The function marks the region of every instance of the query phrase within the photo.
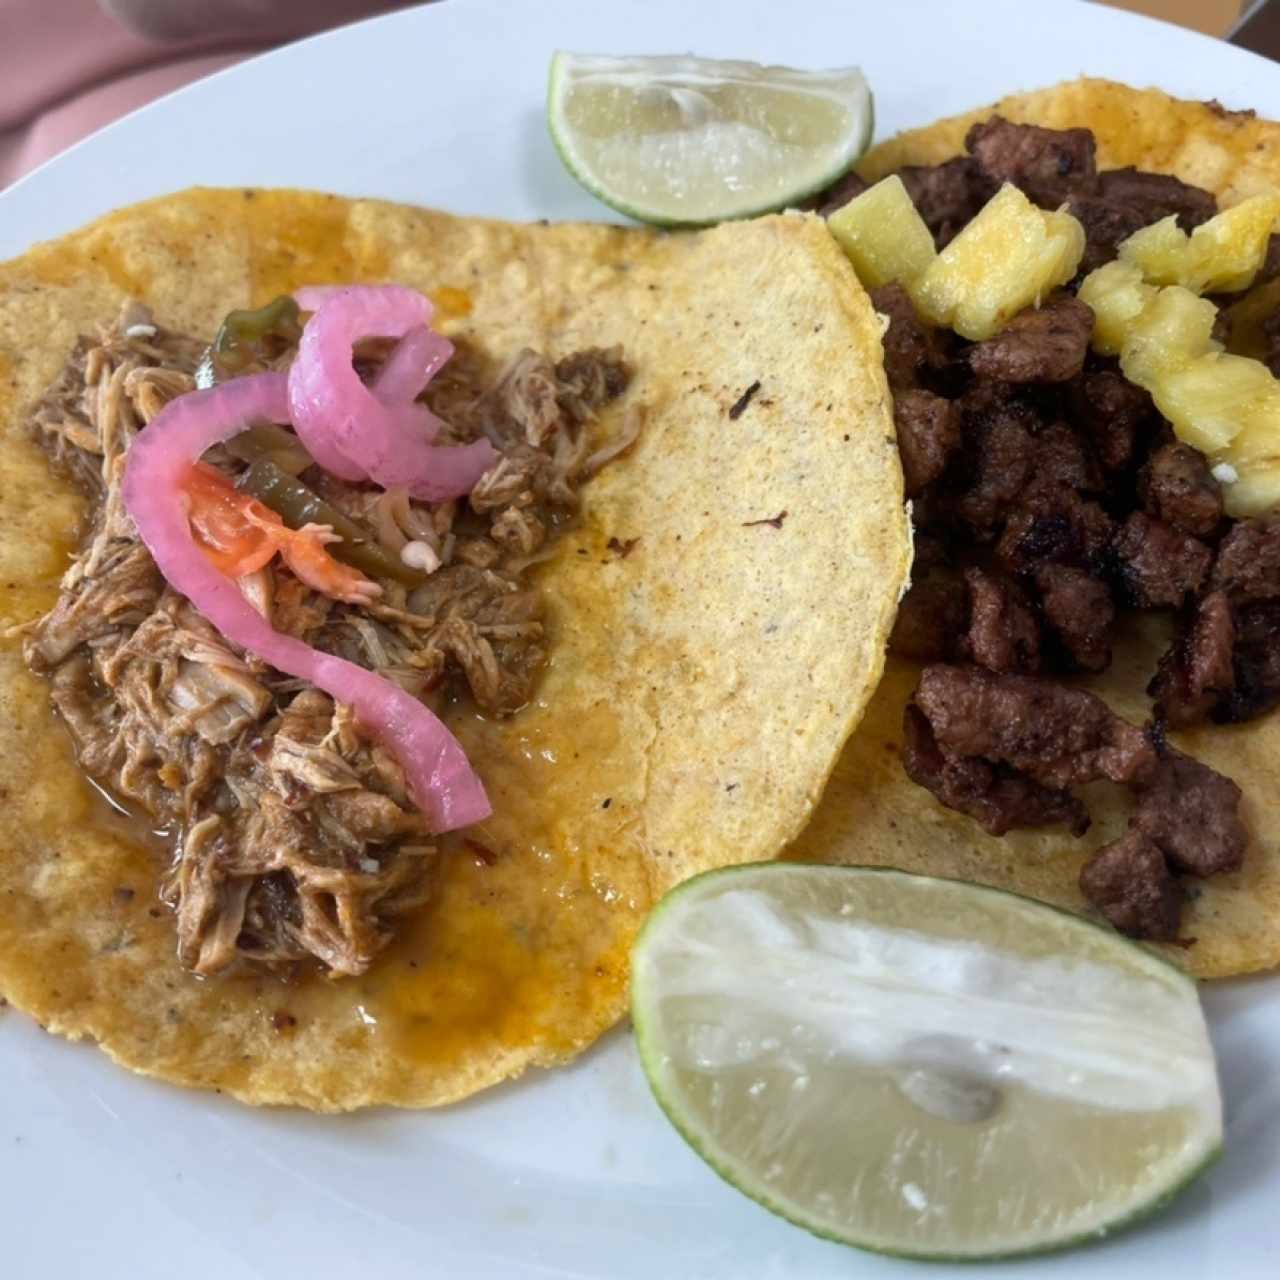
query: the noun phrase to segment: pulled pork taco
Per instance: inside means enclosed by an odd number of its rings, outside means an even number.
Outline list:
[[[885,678],[837,767],[815,819],[789,851],[796,858],[894,867],[986,883],[1100,915],[1133,936],[1176,945],[1169,953],[1204,978],[1264,969],[1280,963],[1280,829],[1273,815],[1280,737],[1280,287],[1280,125],[1220,107],[1090,79],[1024,95],[884,141],[826,198],[833,229],[846,237],[878,309],[887,315],[886,360],[917,546],[912,581],[895,626]],[[918,230],[918,266],[906,261],[903,235],[877,249],[864,198]]]
[[[336,1110],[374,1103],[436,1105],[580,1051],[624,1011],[630,940],[649,906],[672,884],[705,867],[771,857],[802,827],[876,683],[910,555],[877,316],[818,218],[795,214],[678,236],[595,226],[520,226],[298,192],[196,190],[129,208],[0,267],[0,811],[0,993],[57,1034],[91,1038],[128,1068],[252,1101]]]

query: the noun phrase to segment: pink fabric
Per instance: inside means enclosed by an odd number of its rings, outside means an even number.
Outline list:
[[[23,0],[0,0],[0,188],[99,127],[155,98],[275,44],[395,7],[389,0]]]

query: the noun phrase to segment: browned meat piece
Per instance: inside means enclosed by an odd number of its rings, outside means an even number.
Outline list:
[[[1133,937],[1157,941],[1171,941],[1177,936],[1182,900],[1180,888],[1171,875],[1161,850],[1139,830],[1131,828],[1123,837],[1097,850],[1080,870],[1079,885],[1082,893],[1117,930]]]
[[[908,777],[928,790],[945,806],[972,817],[994,836],[1004,835],[1010,829],[1065,824],[1075,836],[1083,835],[1090,822],[1083,805],[1066,791],[1045,787],[1005,766],[993,765],[981,759],[948,757],[938,747],[925,716],[910,702],[905,709],[903,761]]]
[[[1051,520],[1055,543],[1073,532],[1078,545],[1073,554],[1094,556],[1100,552],[1110,534],[1110,522],[1101,509],[1079,497],[1075,490],[1098,488],[1101,475],[1083,440],[1064,423],[1042,424],[1035,410],[997,385],[979,383],[960,399],[967,446],[960,459],[967,464],[969,483],[955,503],[955,513],[981,542],[993,538],[1007,519],[1020,510],[1024,513],[1009,535],[1010,563],[1020,571],[1027,566],[1011,549],[1034,531],[1033,542],[1044,542],[1043,521]],[[1042,559],[1047,551],[1028,550],[1027,555]]]
[[[933,234],[938,248],[943,248],[980,210],[997,188],[982,175],[973,158],[964,155],[936,166],[906,166],[899,170],[898,174],[915,206]]]
[[[1111,656],[1109,637],[1115,614],[1110,591],[1106,583],[1081,569],[1055,563],[1042,563],[1033,568],[1034,579],[1041,595],[1041,608],[1046,622],[1075,667],[1083,671],[1098,672],[1107,669]]]
[[[1280,514],[1243,520],[1236,523],[1221,543],[1211,577],[1212,589],[1225,591],[1233,603],[1237,604],[1280,597]]]
[[[970,600],[970,621],[965,640],[965,648],[972,660],[991,671],[1035,673],[1040,667],[1040,640],[1039,627],[1030,600],[1012,580],[996,577],[977,568],[970,568],[963,573]]]
[[[804,207],[814,207],[821,217],[829,217],[850,201],[867,190],[871,186],[854,171],[850,170],[811,201],[805,202]]]
[[[1143,172],[1129,168],[1102,172],[1089,190],[1072,190],[1068,203],[1069,210],[1082,224],[1086,233],[1086,250],[1079,269],[1084,275],[1116,257],[1119,245],[1137,230],[1174,213],[1185,230],[1189,230],[1216,213],[1216,202],[1210,193],[1187,185],[1170,176]]]
[[[978,668],[931,665],[924,669],[914,700],[929,721],[940,748],[949,755],[978,757],[1007,764],[1049,787],[1063,788],[1101,778],[1132,784],[1153,772],[1157,762],[1155,750],[1142,731],[1118,717],[1095,695],[1041,678],[1018,675],[996,675]]]
[[[913,304],[901,285],[892,282],[871,291],[870,298],[875,309],[889,319],[889,326],[883,337],[885,371],[890,387],[895,393],[918,386],[921,369],[939,366],[944,360],[935,332],[925,327],[916,314]]]
[[[970,348],[968,359],[973,372],[980,378],[1013,383],[1058,383],[1068,381],[1081,373],[1093,328],[1093,313],[1088,306],[1071,295],[1063,293],[1057,295],[1039,307],[1028,307],[1012,319],[999,334]]]
[[[1280,276],[1280,233],[1273,233],[1269,238],[1263,264],[1253,282],[1254,285],[1272,280]]]
[[[968,612],[967,593],[964,582],[950,574],[935,573],[914,582],[900,603],[889,643],[889,651],[899,656],[923,662],[951,659],[959,656],[959,645],[965,631]]]
[[[913,578],[920,579],[938,569],[947,569],[952,567],[951,550],[943,537],[919,528],[915,532],[914,541]]]
[[[1260,716],[1280,704],[1280,600],[1243,605],[1236,611],[1236,644],[1234,652],[1234,687],[1214,710],[1213,719],[1226,723],[1240,723]]]
[[[1039,562],[1066,563],[1092,571],[1102,566],[1114,532],[1114,523],[1098,503],[1080,496],[1076,490],[1060,485],[1035,489],[1020,503],[1008,520],[995,549],[997,558],[1006,569],[1016,573],[1029,572]]]
[[[1096,176],[1094,136],[1089,129],[1052,130],[1032,125],[1013,124],[998,115],[972,127],[965,138],[965,149],[974,157],[981,172],[996,186],[1008,182],[1022,188],[1034,202],[1055,206],[1075,192],[1091,190]]]
[[[1241,793],[1237,784],[1200,762],[1172,750],[1160,762],[1153,775],[1138,786],[1138,805],[1131,824],[1159,847],[1174,869],[1201,876],[1238,869],[1242,861],[1247,839],[1238,811]]]
[[[1114,538],[1111,549],[1119,579],[1129,598],[1138,607],[1180,606],[1188,596],[1197,593],[1208,576],[1213,557],[1210,549],[1198,540],[1142,512],[1135,511],[1130,514]]]
[[[1262,331],[1266,341],[1266,349],[1263,359],[1269,369],[1275,376],[1280,377],[1280,308],[1262,322]]]
[[[1022,404],[1008,398],[1002,390],[979,383],[959,400],[965,436],[964,460],[970,481],[956,503],[956,513],[980,542],[993,538],[1012,506],[1031,482],[1038,450],[1032,431],[1039,424],[1035,412]]]
[[[941,476],[951,456],[961,443],[960,413],[954,403],[923,389],[907,389],[897,393],[894,398],[894,417],[899,451],[902,463],[906,497],[914,497]]]
[[[1097,458],[1107,472],[1126,469],[1133,459],[1138,438],[1154,419],[1154,407],[1149,393],[1131,383],[1115,370],[1103,369],[1084,374],[1071,388],[1070,404],[1073,423],[1082,429],[1092,442]]]
[[[1202,454],[1190,446],[1180,442],[1164,444],[1154,452],[1139,472],[1138,495],[1143,509],[1151,515],[1189,534],[1204,536],[1212,533],[1222,519],[1223,505],[1221,490]]]
[[[1155,698],[1156,714],[1172,727],[1187,727],[1204,719],[1221,699],[1233,689],[1235,682],[1233,659],[1236,631],[1231,605],[1222,591],[1210,592],[1199,602],[1189,628],[1177,638],[1162,659],[1147,691]]]
[[[1086,236],[1086,245],[1078,273],[1084,275],[1116,258],[1120,244],[1147,223],[1141,210],[1118,201],[1097,195],[1078,193],[1071,196],[1067,202],[1068,211],[1083,225]]]
[[[1064,422],[1053,422],[1035,432],[1035,454],[1032,478],[1032,488],[1038,491],[1051,492],[1062,489],[1097,491],[1101,489],[1101,474],[1082,436]]]
[[[1132,167],[1099,172],[1097,184],[1100,196],[1138,210],[1143,219],[1142,225],[1148,225],[1170,215],[1176,215],[1182,229],[1188,232],[1218,213],[1216,200],[1212,193],[1184,182],[1170,175],[1140,171]]]

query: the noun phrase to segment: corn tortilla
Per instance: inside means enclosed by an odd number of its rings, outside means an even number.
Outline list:
[[[526,344],[553,354],[621,341],[637,375],[625,398],[648,410],[641,443],[586,487],[584,519],[565,535],[542,580],[552,608],[552,661],[534,704],[503,723],[460,714],[454,726],[489,788],[496,815],[473,834],[494,854],[491,865],[453,843],[433,901],[363,978],[286,984],[264,976],[197,981],[176,964],[173,922],[155,900],[161,854],[107,814],[80,776],[41,682],[25,670],[12,634],[0,648],[0,993],[61,1035],[94,1038],[118,1063],[171,1082],[222,1089],[245,1101],[337,1110],[381,1102],[417,1106],[450,1102],[524,1070],[572,1058],[625,1010],[629,942],[648,907],[672,884],[707,867],[774,856],[811,814],[838,753],[874,690],[910,553],[877,316],[821,222],[809,214],[773,217],[692,235],[579,225],[522,226],[300,192],[195,190],[126,209],[0,267],[0,628],[31,619],[50,605],[83,505],[25,437],[23,420],[79,335],[109,321],[127,295],[148,302],[164,325],[209,335],[222,314],[308,282],[396,280],[435,295],[443,327],[501,359]],[[738,418],[727,412],[753,382],[760,392]],[[637,540],[624,558],[609,544]]]
[[[1077,885],[1080,867],[1093,850],[1123,833],[1132,802],[1120,789],[1103,783],[1081,790],[1094,824],[1084,839],[1072,840],[1062,829],[989,836],[975,821],[947,809],[905,776],[900,759],[903,707],[918,679],[918,666],[892,658],[862,726],[846,748],[814,820],[787,854],[800,859],[884,866],[967,879],[1023,893],[1078,911],[1089,911]],[[858,171],[873,180],[905,164],[935,164],[962,153],[964,137],[970,126],[998,113],[1013,121],[1057,128],[1084,126],[1095,131],[1100,169],[1127,166],[1168,173],[1215,192],[1224,208],[1260,191],[1280,189],[1280,124],[1209,104],[1176,100],[1155,89],[1138,90],[1107,81],[1085,79],[1003,99],[994,105],[890,138],[867,154]],[[1273,713],[1253,723],[1170,734],[1175,745],[1238,782],[1244,794],[1242,816],[1252,837],[1241,871],[1186,882],[1190,895],[1180,932],[1192,945],[1164,950],[1198,977],[1220,977],[1272,968],[1280,962],[1280,828],[1272,813],[1280,754],[1280,715]],[[1141,724],[1151,714],[1144,688],[1173,632],[1169,619],[1151,614],[1136,621],[1117,646],[1111,669],[1084,683],[1130,721]]]

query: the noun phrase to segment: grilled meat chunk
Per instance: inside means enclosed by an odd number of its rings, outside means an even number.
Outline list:
[[[1040,678],[1020,675],[997,675],[979,668],[933,665],[924,668],[914,701],[929,722],[939,746],[949,755],[981,758],[1008,765],[1048,787],[1062,788],[1103,778],[1126,784],[1134,783],[1155,772],[1156,753],[1143,731],[1119,718],[1096,696]]]
[[[993,116],[985,122],[973,126],[966,135],[965,146],[976,162],[981,173],[995,186],[1008,182],[1018,186],[1036,203],[1056,207],[1076,191],[1091,188],[1096,178],[1096,147],[1092,131],[1082,128],[1055,130],[1024,124],[1015,124],[999,116]]]
[[[978,212],[997,188],[982,172],[972,157],[962,156],[935,166],[906,166],[897,171],[913,203],[934,236],[938,249],[944,248],[950,241]]]
[[[1149,393],[1129,382],[1116,370],[1104,368],[1085,372],[1071,385],[1069,402],[1073,424],[1082,429],[1092,445],[1094,452],[1104,471],[1111,473],[1127,469],[1135,457],[1139,440],[1155,418],[1155,410]]]
[[[1217,200],[1212,193],[1184,182],[1174,176],[1143,171],[1131,166],[1098,173],[1097,190],[1103,198],[1129,207],[1137,211],[1143,219],[1142,225],[1148,225],[1174,214],[1181,228],[1189,232],[1218,213]]]
[[[920,389],[905,389],[894,395],[894,420],[904,476],[905,492],[908,498],[916,497],[929,485],[941,477],[950,458],[961,445],[960,414],[955,404],[934,393]]]
[[[1041,608],[1045,622],[1068,656],[1072,665],[1082,671],[1097,672],[1107,669],[1111,658],[1109,636],[1115,613],[1110,591],[1105,582],[1083,570],[1066,565],[1045,562],[1035,566],[1032,573],[1041,597]]]
[[[1010,383],[1060,383],[1069,381],[1081,373],[1093,328],[1093,313],[1087,305],[1068,293],[1060,293],[1038,307],[1028,307],[1017,315],[994,337],[978,343],[968,351],[969,363],[976,377]]]
[[[1117,200],[1085,192],[1076,192],[1066,202],[1067,209],[1081,224],[1086,234],[1086,245],[1079,269],[1079,275],[1085,275],[1117,257],[1120,244],[1148,222],[1140,209]]]
[[[967,625],[968,611],[967,590],[964,581],[952,574],[942,572],[930,574],[914,582],[900,603],[888,647],[895,655],[923,662],[952,660],[960,655],[960,648]]]
[[[889,323],[883,339],[885,373],[894,394],[919,386],[921,371],[939,367],[945,360],[937,333],[926,327],[916,314],[914,306],[904,288],[895,281],[872,290],[869,296],[875,310],[888,318]]]
[[[1082,804],[1066,791],[1044,786],[1010,768],[977,758],[949,756],[940,749],[924,714],[910,702],[905,709],[903,761],[908,777],[931,792],[945,806],[974,818],[992,835],[1000,836],[1015,828],[1066,825],[1073,835],[1082,835],[1090,823]]]
[[[1128,597],[1139,607],[1180,606],[1188,596],[1198,592],[1208,576],[1213,557],[1211,550],[1197,539],[1141,512],[1135,511],[1130,514],[1113,539],[1111,549],[1119,580]]]
[[[1233,604],[1238,604],[1280,598],[1280,514],[1238,521],[1221,543],[1211,576],[1211,588],[1225,592]]]
[[[1233,687],[1215,708],[1211,718],[1222,723],[1238,723],[1253,719],[1280,705],[1280,599],[1241,606],[1236,613],[1236,643],[1233,652]]]
[[[1174,869],[1201,876],[1234,870],[1241,865],[1247,837],[1238,813],[1241,791],[1235,783],[1204,764],[1175,751],[1168,752],[1151,775],[1137,785],[1138,803],[1131,825],[1159,847]]]
[[[1171,941],[1177,936],[1182,900],[1181,890],[1171,874],[1160,849],[1140,830],[1132,827],[1123,837],[1097,850],[1080,870],[1079,885],[1084,896],[1118,930],[1132,937],[1158,941]]]
[[[1019,503],[1008,518],[995,549],[996,558],[1010,572],[1027,573],[1043,562],[1072,565],[1093,572],[1104,564],[1114,533],[1114,523],[1099,503],[1081,496],[1078,490],[1066,485],[1038,485]]]
[[[969,591],[970,619],[963,647],[973,661],[990,671],[1034,673],[1040,668],[1040,635],[1038,622],[1031,602],[1019,586],[1010,579],[995,576],[975,567],[965,570],[964,579]]]
[[[1143,510],[1179,530],[1198,537],[1211,535],[1223,518],[1223,502],[1221,490],[1203,455],[1193,448],[1179,441],[1163,445],[1153,452],[1139,473],[1138,494]]]
[[[1235,686],[1234,655],[1236,632],[1233,611],[1225,593],[1215,590],[1198,602],[1190,624],[1161,659],[1156,673],[1147,689],[1154,699],[1157,715],[1174,728],[1187,727],[1205,719],[1224,696],[1229,695]]]

